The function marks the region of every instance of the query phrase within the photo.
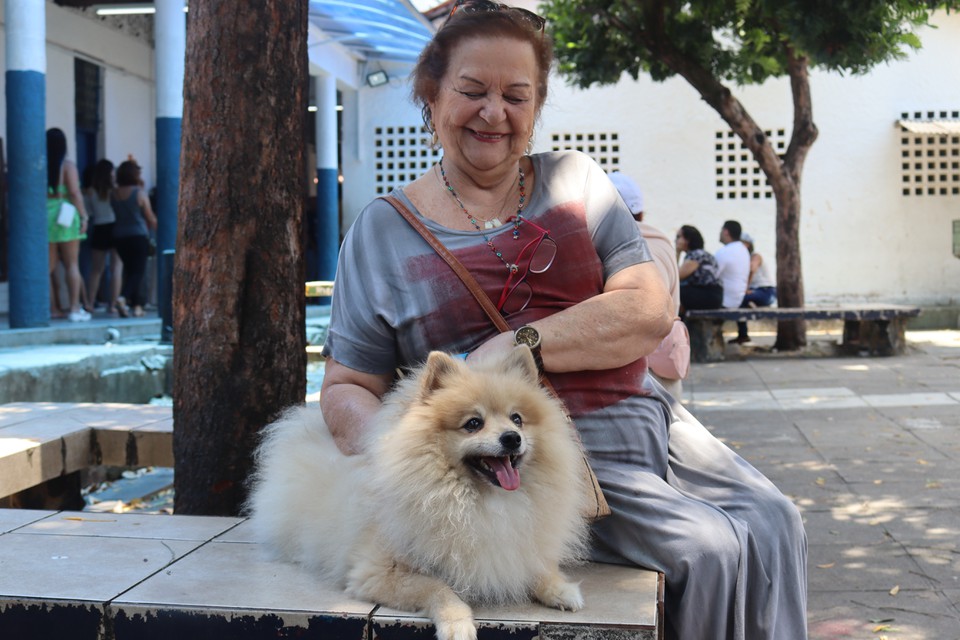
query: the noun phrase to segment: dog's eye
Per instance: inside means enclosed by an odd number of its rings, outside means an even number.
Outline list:
[[[520,414],[515,413],[510,416],[512,421],[518,428],[523,426],[523,420]]]
[[[483,428],[484,424],[482,419],[478,417],[473,417],[466,422],[462,426],[463,429],[470,433],[476,432]]]

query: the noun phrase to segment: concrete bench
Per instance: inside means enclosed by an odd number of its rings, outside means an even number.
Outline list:
[[[0,405],[0,499],[59,478],[63,478],[95,466],[173,466],[172,439],[173,428],[172,407],[148,405],[76,403],[11,403]]]
[[[906,346],[905,333],[906,319],[920,315],[920,308],[906,305],[867,305],[817,306],[798,308],[765,307],[736,309],[690,310],[685,313],[684,320],[688,327],[691,340],[691,359],[695,362],[722,361],[726,355],[722,329],[724,321],[772,320],[776,321],[797,319],[812,320],[843,320],[842,352],[849,355],[865,354],[873,356],[890,356],[904,353]]]
[[[333,638],[419,640],[433,637],[433,627],[426,618],[353,600],[300,567],[266,558],[263,546],[255,542],[244,518],[0,508],[0,638],[69,638],[79,640],[115,640],[151,638],[243,638]],[[172,408],[163,406],[36,403],[0,404],[0,497],[94,465],[136,466],[141,465],[172,466]],[[481,638],[657,640],[663,635],[663,574],[642,569],[592,563],[570,569],[570,576],[581,581],[587,607],[579,612],[563,612],[536,605],[475,610]]]
[[[299,566],[266,558],[263,546],[254,542],[243,518],[0,509],[0,635],[5,638],[69,638],[76,640],[140,640],[144,638],[237,638],[244,639],[307,638],[424,640],[433,637],[433,625],[423,617],[352,599]],[[571,577],[580,580],[587,606],[579,612],[564,612],[536,605],[475,609],[481,638],[656,640],[662,636],[662,577],[655,572],[613,565],[588,564],[568,570]]]

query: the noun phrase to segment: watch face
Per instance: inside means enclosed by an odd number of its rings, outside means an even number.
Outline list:
[[[517,344],[522,344],[526,345],[532,349],[540,345],[540,336],[538,331],[534,328],[530,326],[525,326],[518,329],[515,333],[515,340]]]

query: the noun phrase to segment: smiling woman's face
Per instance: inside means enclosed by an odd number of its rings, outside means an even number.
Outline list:
[[[429,104],[434,126],[444,150],[445,166],[454,165],[462,172],[471,174],[503,170],[515,171],[519,158],[524,154],[533,129],[539,107],[536,88],[538,72],[533,46],[517,39],[499,38],[474,38],[464,41],[452,53],[447,71],[441,82],[437,99]]]

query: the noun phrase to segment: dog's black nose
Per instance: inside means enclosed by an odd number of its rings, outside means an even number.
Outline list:
[[[522,439],[521,435],[515,431],[509,431],[502,434],[499,439],[502,446],[507,449],[512,451],[517,449],[521,446]]]

